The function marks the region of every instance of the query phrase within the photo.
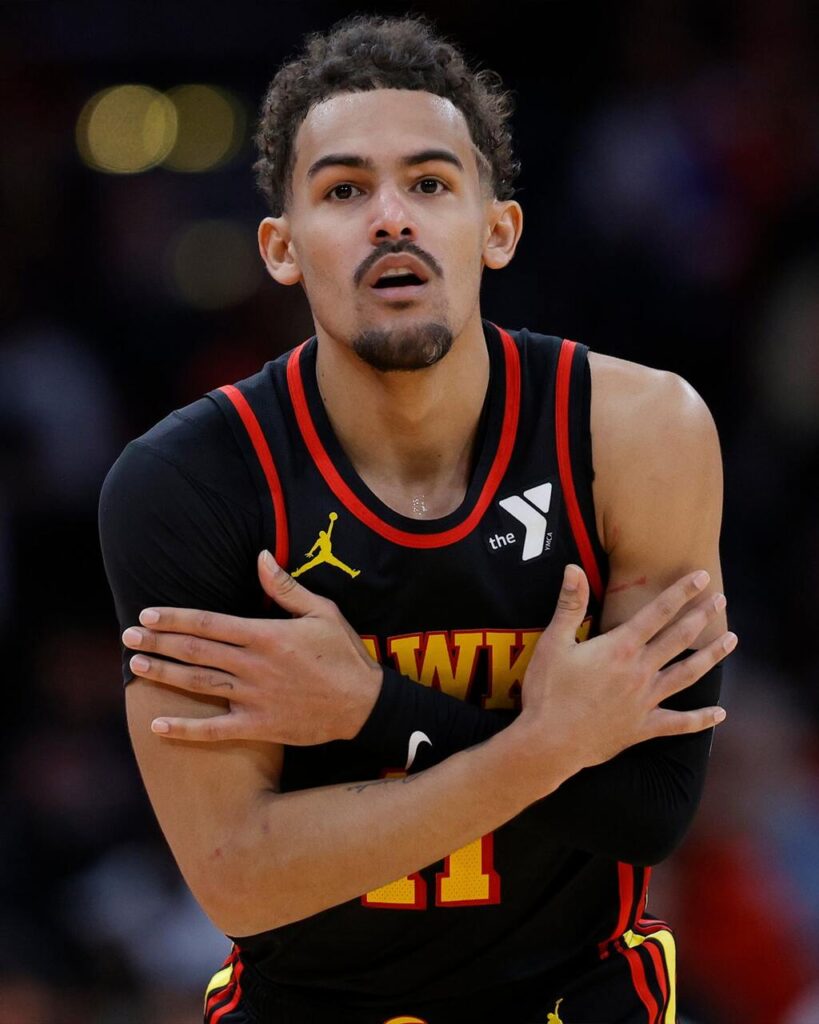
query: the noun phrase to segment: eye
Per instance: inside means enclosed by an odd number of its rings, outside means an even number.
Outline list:
[[[339,190],[355,190],[359,192],[362,191],[350,183],[340,183],[332,188],[325,197],[328,199],[332,197],[338,200],[342,201],[346,199],[351,198],[350,194],[342,195],[333,195],[339,192]]]
[[[447,186],[443,182],[438,179],[432,178],[425,178],[420,180],[417,184],[422,190],[424,194],[431,195],[440,194],[434,188],[434,186],[441,185],[442,190],[446,190]],[[434,189],[428,190],[422,186],[432,185]]]

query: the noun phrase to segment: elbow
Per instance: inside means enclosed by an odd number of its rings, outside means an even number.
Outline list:
[[[246,913],[248,903],[244,880],[240,865],[233,865],[222,847],[214,847],[206,860],[196,865],[192,870],[183,872],[189,887],[200,907],[215,927],[226,935],[255,933],[253,929],[247,930]]]
[[[211,845],[186,877],[190,888],[201,908],[217,929],[230,937],[246,937],[279,927],[284,921],[278,907],[265,901],[262,893],[283,892],[285,887],[275,884],[275,863],[271,864],[270,847],[266,849],[264,885],[257,876],[254,865],[258,858],[235,837],[225,842]]]
[[[645,821],[640,829],[636,831],[626,849],[623,849],[617,859],[640,867],[653,867],[665,860],[680,847],[687,834],[695,813],[696,805],[691,805],[683,808],[678,808],[675,814],[657,815]]]
[[[265,905],[255,888],[247,877],[249,872],[245,871],[244,878],[240,866],[238,871],[223,872],[215,871],[205,884],[201,882],[191,889],[200,906],[215,927],[229,937],[236,938],[252,936],[279,927],[285,922],[279,919],[275,906]]]
[[[630,864],[641,867],[653,867],[665,860],[678,848],[684,838],[684,834],[672,835],[652,835],[648,837],[642,837],[625,849],[617,859]]]

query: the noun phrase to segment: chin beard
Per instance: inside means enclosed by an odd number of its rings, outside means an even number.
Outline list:
[[[352,346],[357,355],[370,366],[381,372],[419,370],[434,365],[447,354],[453,342],[452,332],[445,323],[430,322],[424,324],[403,328],[399,327],[382,329],[378,328],[363,331],[353,339]]]

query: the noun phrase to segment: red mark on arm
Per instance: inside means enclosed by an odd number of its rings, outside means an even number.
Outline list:
[[[633,581],[624,583],[607,589],[607,594],[611,594],[627,590],[637,586],[645,586],[647,583],[647,576],[643,576]]]

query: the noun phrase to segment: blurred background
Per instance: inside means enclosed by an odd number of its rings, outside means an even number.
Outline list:
[[[201,1020],[202,989],[228,950],[183,885],[144,796],[125,729],[117,624],[99,553],[96,514],[100,482],[127,441],[213,387],[242,378],[313,332],[301,289],[277,287],[264,273],[256,251],[255,226],[267,212],[253,185],[251,133],[267,82],[308,31],[325,28],[355,8],[338,0],[253,3],[30,2],[0,3],[0,645],[6,707],[0,719],[0,1023],[5,1024],[192,1024]],[[703,1024],[819,1024],[819,599],[819,70],[815,5],[805,0],[626,0],[616,3],[505,3],[489,13],[464,0],[413,4],[513,90],[525,233],[512,268],[486,277],[482,312],[496,323],[579,339],[600,351],[680,373],[704,396],[717,421],[725,459],[726,499],[722,546],[729,618],[741,641],[727,668],[724,701],[730,716],[715,742],[706,796],[684,847],[655,872],[649,907],[678,931],[681,1020]],[[406,5],[371,2],[364,11],[401,14]]]

